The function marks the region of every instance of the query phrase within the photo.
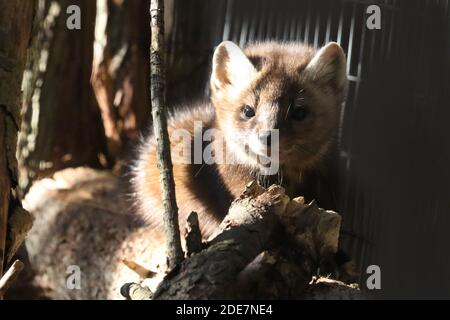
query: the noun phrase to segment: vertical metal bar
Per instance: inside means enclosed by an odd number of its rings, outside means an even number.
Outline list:
[[[363,67],[365,46],[366,36],[367,29],[365,23],[365,19],[362,19],[360,48],[359,52],[357,72],[357,78],[354,94],[353,106],[352,111],[351,119],[355,119],[355,112],[358,107],[359,103],[359,92],[362,79],[362,73]],[[367,212],[367,206],[366,206],[360,210],[361,213],[359,217],[359,225],[358,229],[363,235],[367,235],[367,230],[370,225],[367,225],[366,218],[368,214],[370,217],[370,212]],[[364,265],[365,261],[365,252],[366,244],[362,243],[360,256],[361,258],[361,264]],[[351,153],[352,147],[350,143],[349,148],[349,153]],[[353,132],[354,122],[352,121],[351,129]]]
[[[337,39],[337,43],[340,45],[342,45],[342,41],[343,25],[343,18],[344,2],[341,2],[340,14],[339,19],[338,34]]]
[[[223,33],[222,40],[229,40],[230,36],[231,27],[232,19],[232,15],[233,1],[235,0],[226,0],[227,4],[226,7],[225,20],[224,29]]]
[[[242,26],[240,32],[240,36],[239,45],[242,47],[246,44],[247,40],[248,30],[249,26],[248,18],[244,16],[242,17],[243,21]]]
[[[331,33],[331,28],[332,14],[333,8],[330,2],[330,7],[328,12],[327,21],[326,30],[325,43],[328,43],[330,41]]]
[[[239,3],[235,2],[233,2],[233,8],[231,13],[232,19],[232,21],[230,27],[230,31],[229,40],[235,42],[239,46],[238,39],[240,32],[240,27],[239,29],[240,24],[241,20],[240,22],[241,17],[240,16],[236,14],[236,10],[235,5],[239,5]]]
[[[285,7],[284,14],[284,20],[283,18],[284,26],[283,34],[282,36],[284,41],[289,41],[290,39],[290,32],[292,16],[290,14],[291,10],[290,3]]]
[[[366,217],[362,218],[363,223],[363,227],[361,231],[363,236],[361,252],[360,257],[361,257],[360,262],[360,266],[366,266],[370,260],[368,255],[372,252],[369,249],[369,247],[372,242],[371,231],[376,229],[373,223],[373,217],[376,215],[373,209],[373,200],[374,198],[372,190],[365,189],[363,197],[364,201],[364,206],[363,210],[367,212]]]
[[[360,205],[360,199],[362,192],[361,182],[362,178],[358,175],[355,175],[354,179],[355,183],[355,188],[353,198],[353,204],[354,212],[359,213],[353,217],[352,225],[352,229],[355,234],[359,236],[365,236],[359,226],[363,220],[361,213],[363,212]],[[356,240],[358,241],[353,241],[352,252],[354,252],[356,258],[360,265],[362,265],[362,244],[364,240],[360,238]]]
[[[293,16],[291,16],[290,33],[289,38],[292,42],[293,41],[296,39],[296,30],[297,26],[296,23],[297,21],[295,15]]]
[[[274,17],[274,13],[271,6],[270,7],[271,2],[269,2],[269,8],[272,10],[268,10],[267,28],[266,30],[265,39],[271,39],[272,37],[272,30]]]
[[[392,46],[392,41],[394,30],[394,25],[396,20],[395,17],[395,11],[393,8],[391,11],[391,20],[389,34],[387,51],[387,55],[388,59],[390,59],[392,54],[391,50]]]
[[[349,41],[347,55],[347,74],[351,74],[350,73],[352,62],[352,56],[354,37],[355,20],[356,10],[356,3],[353,3],[353,8],[352,12],[350,29],[349,34]]]
[[[382,18],[383,16],[386,17],[381,19],[382,23],[381,28],[381,38],[379,55],[380,57],[385,58],[385,53],[384,55],[385,49],[385,40],[387,32],[385,32],[385,27],[389,26],[388,22],[386,20],[387,14],[386,16],[386,11],[388,10],[392,10],[392,8],[383,8],[382,14]]]
[[[364,58],[364,49],[366,37],[366,27],[363,19],[361,34],[360,50],[359,55],[357,71],[357,79],[358,77],[355,93],[356,101],[358,101],[358,97],[359,91],[360,82],[362,79],[363,62]]]
[[[275,34],[275,38],[277,39],[282,38],[282,30],[283,22],[284,22],[282,10],[279,11],[277,15],[275,9],[274,11],[274,16],[276,16]]]
[[[379,31],[374,30],[371,32],[372,40],[370,47],[370,52],[369,65],[371,70],[373,70],[374,66],[374,60],[375,44],[378,34],[379,36]]]
[[[344,212],[348,211],[349,202],[350,198],[354,198],[355,194],[350,195],[349,193],[351,189],[350,186],[350,175],[351,155],[349,150],[351,149],[351,141],[347,136],[347,147],[345,160],[346,162],[346,180],[345,193]],[[351,20],[351,25],[349,37],[349,45],[347,53],[347,68],[346,72],[348,76],[350,68],[352,55],[352,45],[354,33],[354,11]],[[345,9],[345,2],[341,3],[341,8],[339,21],[338,36],[338,42],[342,47],[343,29],[343,13]],[[340,121],[344,124],[344,117],[347,118],[348,116],[347,105],[349,102],[347,101],[342,108]],[[356,217],[353,215],[348,223],[351,228],[352,233],[355,229],[355,223]],[[341,141],[343,134],[343,126],[341,125],[339,129],[339,137]],[[354,249],[355,241],[350,241],[351,252],[356,252]],[[354,107],[354,101],[352,101],[352,110]],[[353,91],[353,99],[355,95]],[[346,128],[346,130],[350,130],[350,128]]]
[[[310,28],[311,12],[311,8],[310,3],[308,0],[308,5],[306,21],[305,27],[304,42],[305,43],[309,43],[309,32]]]
[[[302,9],[301,15],[302,13],[302,17],[299,17],[297,21],[297,25],[295,39],[296,41],[300,41],[301,39],[302,30],[303,22],[304,11]]]
[[[227,2],[226,0],[220,0],[220,4],[216,10],[214,12],[214,17],[216,18],[211,20],[214,21],[220,21],[220,23],[217,23],[216,26],[215,35],[214,33],[212,41],[213,45],[215,45],[222,40],[223,35],[222,33],[225,27],[226,14],[225,16],[221,13],[226,12]],[[218,18],[220,17],[221,19]]]
[[[314,47],[316,47],[316,49],[319,45],[319,38],[320,20],[320,16],[319,12],[316,12],[315,32],[314,35]]]
[[[261,7],[257,5],[255,13],[252,16],[250,25],[248,38],[248,42],[252,42],[256,40],[254,39],[257,38],[258,18],[260,16],[261,12]]]
[[[258,28],[258,32],[257,36],[258,40],[262,40],[264,36],[263,32],[265,24],[266,9],[265,4],[267,2],[263,1],[260,1],[260,14],[258,18],[259,19]]]

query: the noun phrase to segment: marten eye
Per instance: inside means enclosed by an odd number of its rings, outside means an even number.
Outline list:
[[[295,107],[292,112],[292,116],[295,120],[300,121],[304,120],[308,113],[305,107],[301,106],[297,107]]]
[[[248,119],[249,119],[255,116],[255,110],[251,107],[249,105],[245,105],[242,110],[244,116]]]

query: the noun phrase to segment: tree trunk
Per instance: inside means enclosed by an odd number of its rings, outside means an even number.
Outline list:
[[[32,26],[33,14],[35,6],[35,1],[10,0],[0,2],[0,123],[0,278],[3,274],[5,266],[10,255],[12,248],[19,244],[12,242],[11,236],[8,234],[10,219],[17,214],[23,213],[20,202],[16,199],[17,175],[16,147],[17,139],[17,133],[20,126],[21,83]]]
[[[150,114],[149,73],[149,56],[148,43],[150,38],[149,13],[149,1],[127,1],[97,0],[97,15],[95,33],[93,72],[93,86],[101,111],[107,139],[109,152],[116,157],[122,156],[127,141],[136,138],[138,131],[144,127],[150,121]]]
[[[81,30],[69,30],[65,24],[70,15],[66,11],[73,1],[67,0],[56,1],[51,0],[40,0],[36,17],[36,29],[27,65],[24,81],[24,91],[23,122],[19,139],[19,162],[21,178],[21,188],[26,191],[33,180],[50,174],[59,169],[73,166],[88,165],[96,167],[110,164],[106,146],[106,141],[99,111],[90,82],[92,66],[94,31],[96,6],[94,1],[88,0],[77,1],[81,14]]]

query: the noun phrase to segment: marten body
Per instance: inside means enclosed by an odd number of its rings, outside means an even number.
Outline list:
[[[329,181],[330,167],[334,156],[340,108],[346,92],[345,57],[340,47],[334,43],[329,44],[318,51],[300,44],[261,43],[248,47],[243,51],[231,42],[222,42],[214,53],[211,81],[211,101],[177,110],[169,118],[168,127],[172,150],[173,168],[180,224],[183,225],[190,211],[198,212],[202,232],[206,238],[220,222],[227,212],[232,200],[238,196],[253,179],[268,183],[281,183],[292,196],[303,195],[310,199],[317,199],[320,204],[328,208],[332,205],[333,193],[329,184],[325,189],[322,180]],[[141,216],[155,228],[162,223],[162,204],[156,158],[155,140],[151,135],[142,145],[134,174],[133,185]],[[199,151],[197,141],[203,141],[200,146],[203,155],[209,143],[214,151],[212,155],[217,158],[220,150],[226,154],[224,163],[202,157],[201,162],[196,159],[195,151]],[[184,132],[185,142],[191,149],[178,154],[181,139],[177,139],[180,128]],[[213,142],[205,136],[210,129],[215,129]],[[261,159],[270,159],[269,163],[261,164]],[[267,171],[267,167],[276,168],[276,172]],[[266,132],[278,132],[268,136]],[[201,129],[195,128],[201,123]]]

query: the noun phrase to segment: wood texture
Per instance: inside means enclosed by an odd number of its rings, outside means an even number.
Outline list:
[[[21,204],[16,197],[17,193],[16,187],[18,183],[16,153],[17,133],[21,123],[20,118],[21,84],[25,62],[31,31],[35,1],[28,1],[12,0],[0,2],[0,120],[0,276],[2,275],[6,263],[5,259],[11,244],[7,234],[9,217],[17,208],[21,208]]]
[[[25,192],[34,180],[47,176],[60,169],[73,166],[89,165],[97,168],[111,164],[106,146],[106,140],[99,110],[90,81],[91,77],[96,6],[95,1],[89,0],[78,1],[77,5],[81,8],[81,30],[69,30],[66,25],[67,15],[66,8],[74,2],[70,0],[52,1],[46,0],[41,2],[37,12],[33,40],[31,47],[24,79],[23,121],[19,141],[19,158],[21,187]]]
[[[96,19],[92,84],[101,112],[107,140],[109,153],[116,158],[124,158],[127,144],[137,138],[139,131],[146,127],[150,121],[150,93],[148,89],[150,81],[150,53],[148,49],[148,43],[150,38],[149,11],[149,1],[127,1],[97,0],[97,15]]]

